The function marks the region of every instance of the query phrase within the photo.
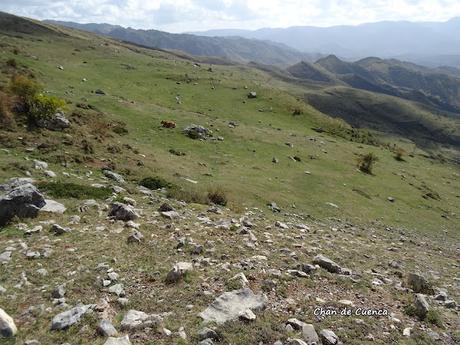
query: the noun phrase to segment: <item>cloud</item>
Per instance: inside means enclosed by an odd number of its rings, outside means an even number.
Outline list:
[[[73,0],[0,0],[0,10],[39,19],[51,19],[84,22],[104,22],[137,28],[153,28],[175,32],[201,30],[220,28],[233,28],[256,29],[262,27],[284,27],[298,25],[330,26],[344,24],[356,24],[384,20],[441,21],[460,15],[460,0],[253,0],[249,1],[241,0]]]

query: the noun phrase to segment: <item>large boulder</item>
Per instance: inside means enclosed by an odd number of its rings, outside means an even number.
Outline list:
[[[36,187],[24,180],[19,180],[11,181],[0,188],[0,226],[6,225],[13,217],[26,218],[32,218],[36,217],[39,211],[46,203],[42,194],[38,191]]]
[[[341,343],[339,340],[338,336],[331,330],[327,329],[323,329],[322,331],[321,329],[320,335],[321,341],[323,345],[337,345]]]
[[[427,314],[430,309],[430,307],[425,297],[425,295],[421,294],[416,294],[414,303],[416,316],[417,315],[421,320],[425,319]]]
[[[122,184],[126,183],[122,175],[119,174],[107,169],[103,169],[102,172],[104,176],[110,179],[115,181],[120,184]]]
[[[420,293],[427,294],[431,295],[434,294],[434,290],[432,286],[427,280],[425,277],[420,274],[416,273],[409,273],[407,277],[407,286],[412,289],[415,293]]]
[[[79,305],[71,309],[61,313],[57,315],[52,319],[51,330],[64,330],[75,324],[79,322],[84,315],[93,309],[94,309],[95,305]]]
[[[192,139],[202,139],[206,140],[207,138],[212,137],[212,131],[207,128],[204,127],[199,125],[192,124],[192,125],[186,127],[183,131],[183,133],[187,136]]]
[[[0,307],[0,335],[3,337],[12,337],[16,335],[17,331],[17,329],[13,319],[2,309]]]
[[[67,210],[65,206],[62,204],[53,200],[49,199],[45,199],[45,205],[39,210],[42,212],[53,213],[58,214],[62,214]]]
[[[343,271],[342,270],[341,266],[336,263],[332,260],[322,255],[318,255],[313,259],[313,263],[318,265],[322,268],[326,270],[331,273],[340,273]]]
[[[41,118],[36,121],[36,125],[41,128],[43,128],[54,131],[59,131],[64,129],[70,127],[70,121],[66,118],[62,112],[58,112],[53,115],[49,117],[45,117]]]
[[[127,221],[131,221],[135,220],[140,217],[139,216],[132,206],[123,204],[118,202],[116,202],[112,204],[111,209],[109,213],[109,217],[111,217],[117,220]]]
[[[240,314],[248,309],[255,311],[263,310],[267,304],[267,298],[262,295],[257,295],[253,293],[253,291],[248,288],[242,289],[224,293],[215,299],[210,306],[209,306],[202,312],[198,315],[206,322],[215,322],[218,324],[222,324],[229,321],[238,319]]]
[[[302,328],[302,332],[303,338],[308,345],[318,345],[319,343],[319,338],[313,325],[311,324],[304,324]]]

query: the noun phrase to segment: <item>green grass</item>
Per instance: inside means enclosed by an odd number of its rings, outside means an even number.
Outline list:
[[[24,35],[22,39],[4,36],[5,49],[0,53],[0,64],[13,57],[42,83],[50,94],[68,100],[70,114],[75,104],[83,102],[100,111],[78,109],[83,115],[83,124],[68,131],[73,137],[73,146],[62,147],[63,133],[49,133],[40,138],[41,142],[55,142],[56,150],[36,157],[59,163],[64,159],[72,164],[85,163],[90,169],[110,163],[119,171],[138,181],[147,176],[157,176],[185,190],[192,187],[201,195],[216,185],[225,188],[231,203],[243,207],[256,206],[265,208],[266,202],[275,201],[288,212],[294,204],[296,212],[310,214],[316,217],[341,217],[362,223],[381,222],[392,226],[413,228],[426,233],[458,229],[458,216],[460,185],[454,175],[458,167],[449,163],[444,164],[424,157],[429,155],[412,144],[395,137],[378,136],[379,140],[392,142],[415,154],[401,162],[394,160],[392,151],[367,144],[366,133],[354,132],[342,123],[337,123],[303,102],[302,95],[309,90],[303,85],[290,84],[275,79],[267,73],[245,66],[212,66],[214,72],[209,72],[207,63],[196,69],[191,62],[163,52],[130,47],[84,33],[64,29],[69,36],[54,37],[47,34],[40,38]],[[214,135],[224,137],[224,142],[190,140],[180,131],[192,122],[213,129]],[[374,152],[380,158],[374,169],[374,176],[367,176],[356,170],[357,156]],[[423,182],[440,194],[441,201],[425,200],[420,189]],[[98,134],[99,124],[124,123],[122,132],[115,124],[114,130],[124,135],[107,132],[105,138]],[[177,122],[177,129],[162,129],[159,122],[167,119]],[[313,127],[331,128],[328,132],[337,132],[337,136],[312,131]],[[107,152],[115,140],[122,151],[118,154]],[[256,91],[259,98],[249,100],[246,96],[248,90]],[[92,150],[83,151],[81,142],[84,137]],[[171,155],[170,149],[186,152],[186,156]],[[105,97],[91,92],[96,89],[105,90]],[[294,163],[288,156],[299,156],[303,161]],[[228,128],[228,121],[238,122],[237,128]],[[197,185],[191,186],[184,178],[198,181]],[[301,109],[301,115],[292,116],[294,109]],[[122,64],[131,64],[136,69],[125,69]],[[338,209],[327,206],[328,201],[338,205]],[[1,83],[6,84],[8,75],[2,75]],[[387,202],[389,196],[395,197],[396,203]],[[271,162],[273,157],[280,159],[278,165]],[[8,177],[11,173],[7,168],[2,176]],[[362,190],[369,198],[352,190]],[[285,142],[293,143],[293,148],[286,147]],[[178,94],[181,99],[180,105],[175,101]],[[64,70],[56,69],[63,64]]]
[[[112,195],[111,189],[105,187],[99,188],[89,186],[80,184],[60,182],[40,182],[37,186],[39,190],[44,192],[48,195],[55,198],[60,199],[67,199],[71,198],[76,199],[105,199]]]

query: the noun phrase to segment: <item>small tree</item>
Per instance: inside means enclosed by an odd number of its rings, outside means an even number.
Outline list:
[[[361,156],[358,160],[358,166],[359,170],[363,172],[368,174],[372,174],[374,164],[378,161],[378,157],[374,154],[372,153],[368,153],[366,154]]]

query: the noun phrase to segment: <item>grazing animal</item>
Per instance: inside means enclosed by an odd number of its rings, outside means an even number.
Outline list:
[[[165,120],[161,121],[161,123],[162,127],[167,128],[176,128],[176,123],[173,121],[166,121]]]

